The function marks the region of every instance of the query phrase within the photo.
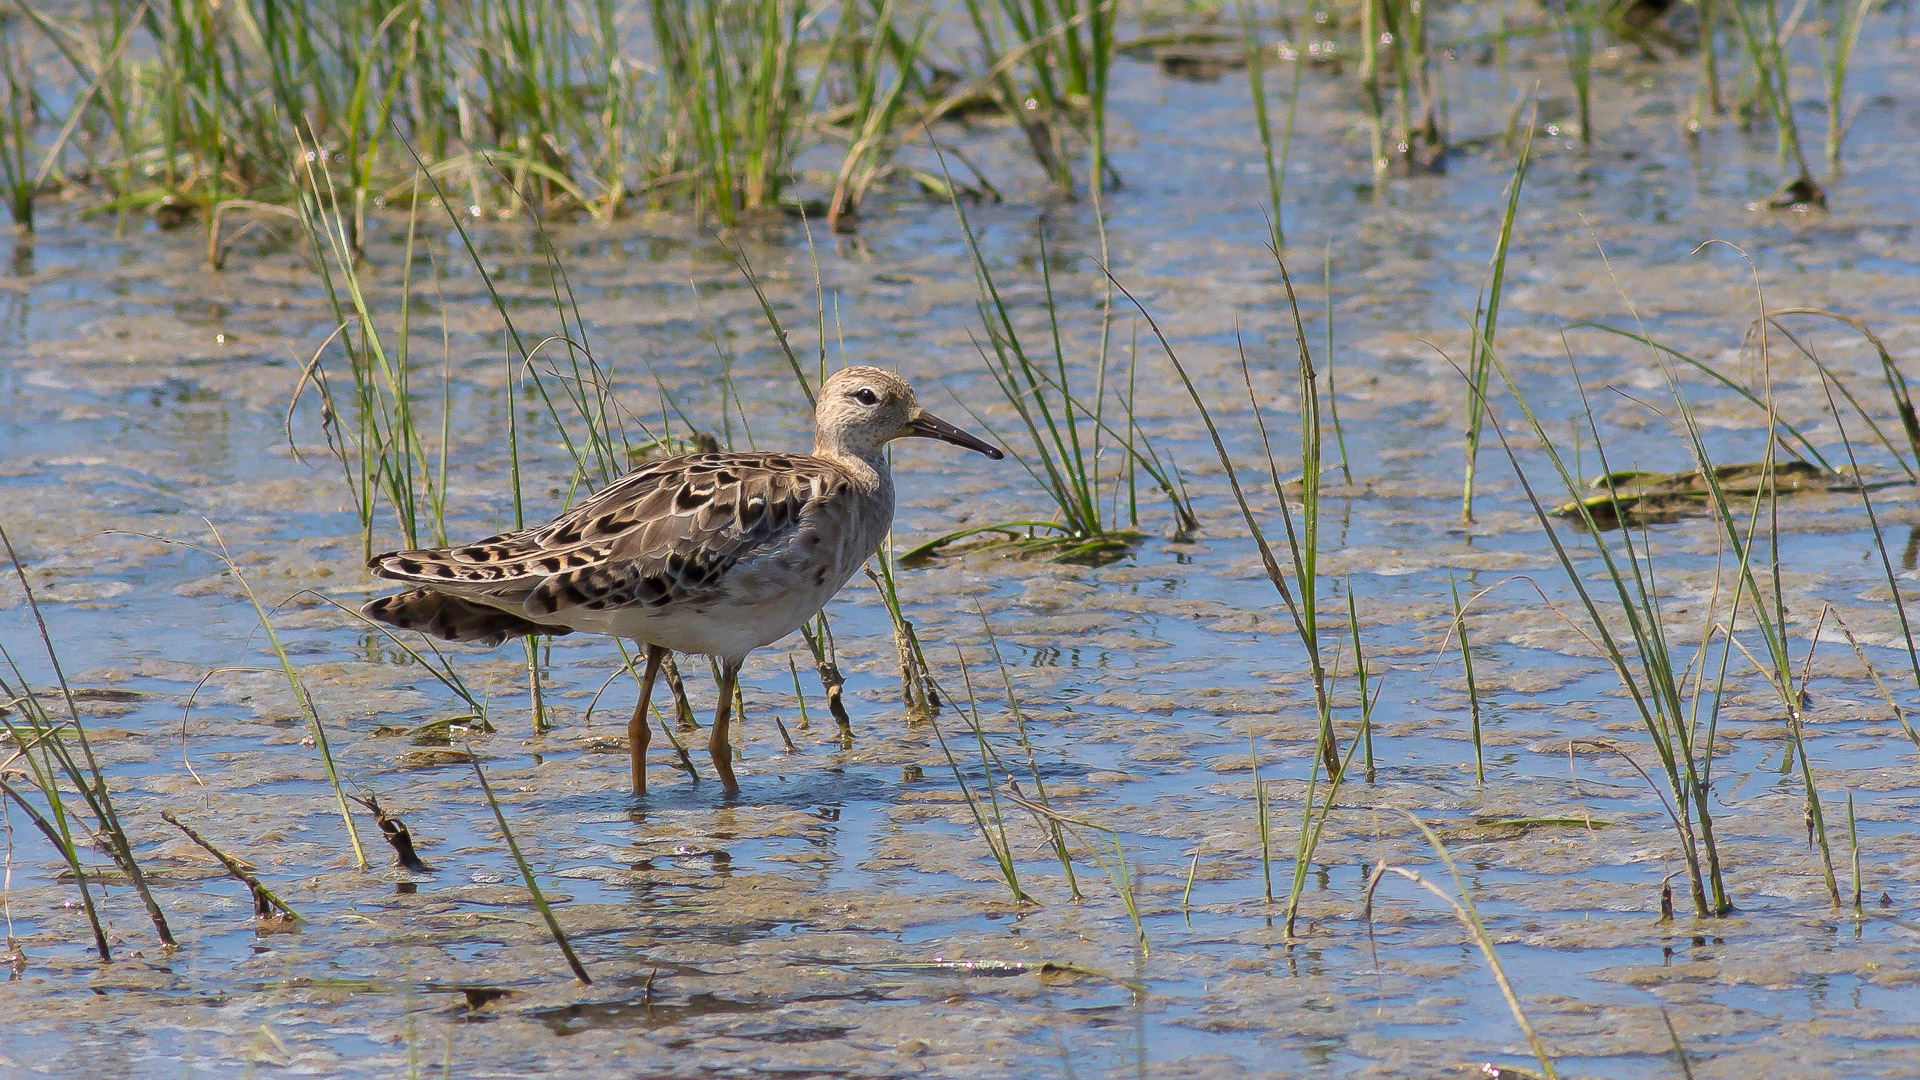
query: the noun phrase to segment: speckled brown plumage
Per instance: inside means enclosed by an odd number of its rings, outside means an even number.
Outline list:
[[[445,640],[478,644],[490,647],[500,645],[510,638],[542,633],[558,635],[571,633],[571,628],[544,626],[489,605],[474,602],[426,588],[422,588],[374,600],[363,607],[363,613],[379,621],[404,629],[419,631]]]
[[[419,587],[365,605],[367,617],[451,640],[493,645],[529,633],[589,632],[632,638],[646,646],[648,665],[641,704],[631,725],[635,790],[644,793],[645,702],[666,651],[708,654],[721,661],[721,706],[709,746],[727,790],[736,789],[724,740],[731,685],[747,653],[793,632],[818,611],[877,549],[890,525],[895,498],[883,447],[907,435],[938,438],[1000,458],[1000,451],[924,412],[905,382],[878,368],[855,367],[838,372],[820,388],[814,453],[709,453],[676,457],[642,465],[547,525],[451,547],[386,553],[369,560],[375,574]]]
[[[699,605],[724,599],[729,572],[824,526],[844,527],[836,508],[855,488],[881,486],[831,459],[788,454],[697,454],[643,465],[550,524],[457,547],[395,552],[377,556],[368,564],[379,576],[416,583],[489,606],[521,609],[516,614],[537,626],[569,626],[568,615],[599,629],[600,613]],[[440,634],[453,640],[481,640]]]

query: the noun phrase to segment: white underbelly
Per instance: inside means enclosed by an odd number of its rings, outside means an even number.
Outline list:
[[[865,552],[850,549],[822,565],[776,557],[760,560],[752,567],[736,567],[710,597],[679,600],[657,607],[633,607],[604,611],[573,609],[557,613],[552,619],[579,632],[606,634],[663,646],[676,652],[738,658],[789,635],[814,616],[837,594],[865,559]]]
[[[737,658],[789,635],[820,611],[845,582],[837,581],[828,588],[791,589],[768,597],[726,596],[709,604],[670,605],[659,609],[627,609],[610,612],[574,612],[567,622],[574,630],[607,634],[663,646],[676,652]]]

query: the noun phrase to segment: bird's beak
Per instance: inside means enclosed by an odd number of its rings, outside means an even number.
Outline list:
[[[981,453],[994,460],[1002,460],[1005,455],[1000,449],[969,433],[921,409],[916,411],[907,425],[907,434],[911,436],[933,438]]]

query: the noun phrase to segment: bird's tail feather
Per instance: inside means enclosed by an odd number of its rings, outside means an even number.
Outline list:
[[[367,617],[395,627],[417,631],[450,641],[496,646],[512,638],[534,634],[561,635],[571,633],[571,628],[541,624],[507,611],[478,602],[424,588],[372,600],[361,608],[361,613]]]

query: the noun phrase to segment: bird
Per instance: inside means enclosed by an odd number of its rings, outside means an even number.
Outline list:
[[[853,366],[835,372],[821,385],[814,411],[815,442],[811,454],[771,452],[694,453],[645,462],[547,524],[448,547],[387,552],[368,559],[373,574],[415,587],[372,600],[360,610],[369,619],[451,641],[496,646],[519,636],[581,632],[634,640],[645,652],[640,698],[629,723],[631,779],[635,796],[646,794],[647,709],[661,664],[670,652],[710,656],[719,668],[719,698],[707,746],[726,795],[737,795],[728,730],[737,675],[748,654],[789,634],[815,616],[879,547],[891,527],[896,497],[885,448],[895,440],[916,436],[941,440],[1001,461],[1003,450],[926,411],[905,379],[878,367]]]

